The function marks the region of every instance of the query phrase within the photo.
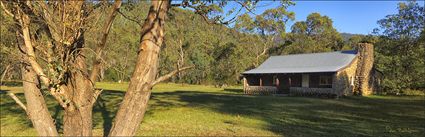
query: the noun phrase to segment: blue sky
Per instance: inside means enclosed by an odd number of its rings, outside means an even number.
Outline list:
[[[397,4],[402,1],[334,1],[307,1],[295,1],[296,5],[288,8],[289,11],[294,11],[296,16],[295,21],[301,21],[305,20],[310,13],[317,12],[323,15],[329,16],[333,20],[335,28],[340,32],[352,33],[357,34],[367,34],[371,33],[374,28],[378,27],[377,22],[379,19],[383,19],[386,15],[393,14],[397,13]],[[261,14],[264,10],[278,6],[279,2],[268,1],[264,1],[259,3],[259,5],[265,5],[267,6],[262,6],[256,9],[255,14]],[[294,22],[289,22],[287,26],[287,31]],[[424,1],[419,1],[419,5],[424,5]]]

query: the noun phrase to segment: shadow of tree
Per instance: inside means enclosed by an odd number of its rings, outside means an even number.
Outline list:
[[[125,93],[124,91],[114,90],[104,90],[99,97],[94,107],[93,118],[93,122],[94,126],[92,127],[96,127],[97,124],[102,123],[103,131],[103,136],[108,136],[109,132],[109,131],[112,127],[113,118],[114,118],[119,106],[119,104],[122,100],[123,97]]]
[[[168,110],[174,107],[188,107],[196,109],[206,109],[228,115],[236,115],[260,120],[266,122],[264,129],[280,135],[289,136],[395,136],[419,136],[424,135],[425,131],[418,121],[425,121],[425,116],[423,115],[425,103],[423,99],[401,98],[399,97],[389,98],[348,97],[337,99],[326,99],[301,97],[252,96],[240,94],[238,90],[226,90],[221,92],[185,91],[184,90],[171,92],[153,92],[149,103],[149,107],[146,116],[151,116],[161,112],[160,110]],[[106,137],[112,125],[112,121],[124,96],[125,92],[116,90],[105,90],[100,97],[95,105],[93,115],[93,123],[95,128],[103,128],[103,132]],[[31,127],[31,122],[26,117],[25,113],[12,99],[2,92],[0,94],[1,99],[0,106],[2,119],[11,116],[19,116],[18,123]],[[62,125],[62,111],[52,97],[46,97],[47,104],[57,125]],[[241,124],[240,121],[223,120],[224,123],[241,126],[252,126]],[[24,100],[23,94],[17,94],[18,97]],[[58,126],[59,131],[63,130]]]
[[[27,117],[26,112],[19,106],[16,103],[7,93],[10,90],[0,90],[0,117],[1,119],[5,118],[6,119],[10,118],[10,116],[15,116],[22,117],[15,120],[17,121],[12,121],[19,123],[28,127],[32,127],[32,124],[30,120],[26,119]],[[25,104],[24,94],[22,93],[15,93],[16,96]],[[1,125],[6,124],[8,124],[2,122]],[[13,115],[8,115],[11,114]]]
[[[396,100],[375,99],[364,97],[348,97],[340,99],[327,99],[296,97],[249,96],[245,95],[197,92],[198,91],[178,91],[174,92],[154,93],[156,100],[164,100],[173,96],[177,96],[182,103],[173,104],[168,102],[159,101],[151,105],[152,109],[159,106],[170,106],[174,105],[179,106],[191,107],[214,110],[220,113],[249,117],[262,120],[268,123],[266,129],[280,135],[291,136],[344,136],[348,135],[353,136],[395,135],[388,130],[388,126],[411,128],[417,134],[425,131],[419,127],[411,127],[408,122],[425,121],[424,117],[419,115],[413,116],[400,115],[394,114],[400,111],[412,112],[416,110],[417,114],[424,111],[423,107],[418,109],[417,107],[422,105],[424,100]],[[410,135],[412,134],[400,133],[400,135]],[[232,121],[223,121],[226,123],[232,123]]]
[[[231,92],[238,93],[243,93],[243,89],[237,88],[224,88],[223,91]]]

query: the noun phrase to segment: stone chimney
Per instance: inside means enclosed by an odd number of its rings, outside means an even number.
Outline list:
[[[367,96],[373,93],[373,77],[372,79],[373,73],[374,53],[374,49],[372,44],[366,43],[359,43],[357,49],[358,65],[357,65],[355,82],[354,89],[355,94]]]

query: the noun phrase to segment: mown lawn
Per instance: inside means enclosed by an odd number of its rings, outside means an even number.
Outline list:
[[[154,88],[146,116],[137,134],[141,136],[159,136],[163,135],[184,136],[425,136],[425,96],[406,96],[402,97],[390,96],[348,97],[337,99],[329,99],[305,97],[250,96],[241,94],[241,88],[232,88],[222,89],[209,86],[172,84],[160,84]],[[37,135],[23,111],[4,91],[20,92],[22,89],[18,87],[1,87],[0,115],[1,131],[1,136]],[[94,135],[102,135],[111,128],[112,120],[122,99],[127,83],[99,83],[98,86],[105,89],[94,110]],[[61,108],[50,98],[48,98],[48,105],[52,115],[60,126],[62,114],[58,113]],[[17,93],[19,97],[23,99],[23,93]],[[61,126],[58,131],[62,132]]]

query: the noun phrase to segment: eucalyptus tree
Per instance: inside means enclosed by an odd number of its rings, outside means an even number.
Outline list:
[[[21,52],[20,62],[22,62],[21,68],[25,97],[27,104],[23,107],[26,111],[34,126],[40,136],[57,136],[58,134],[41,92],[41,83],[47,89],[46,93],[54,97],[57,102],[64,110],[64,135],[69,136],[88,136],[92,135],[92,111],[94,103],[100,92],[95,90],[94,85],[96,79],[90,79],[85,57],[84,33],[96,24],[87,24],[88,21],[96,18],[96,14],[92,14],[95,9],[101,7],[101,4],[88,3],[81,1],[15,1],[11,2],[1,1],[3,11],[7,14],[14,20],[16,25],[10,27],[17,31],[17,47]],[[111,8],[109,15],[109,20],[104,23],[103,37],[101,42],[97,44],[99,49],[103,47],[111,25],[116,13],[122,3],[118,0]],[[98,72],[93,69],[91,74],[96,76]],[[101,55],[101,50],[96,50],[96,55]],[[97,62],[101,58],[96,58]]]
[[[425,18],[425,11],[423,6],[419,5],[419,3],[415,1],[409,1],[407,2],[402,2],[398,4],[398,13],[386,16],[386,17],[378,21],[379,27],[375,31],[376,36],[379,36],[379,40],[375,44],[376,54],[376,65],[377,69],[383,71],[384,77],[382,85],[384,90],[388,92],[401,92],[405,89],[425,89],[425,70],[423,69],[425,66]]]
[[[11,2],[1,1],[2,10],[12,18],[17,25],[13,27],[17,32],[18,41],[17,48],[21,49],[21,58],[25,97],[27,104],[23,106],[40,136],[59,136],[42,95],[40,83],[47,89],[46,93],[52,96],[64,110],[64,136],[92,136],[92,113],[93,105],[102,90],[97,90],[95,86],[100,71],[110,29],[121,6],[121,1],[115,1],[112,5],[108,2],[66,1],[15,1]],[[227,5],[228,1],[196,0],[184,0],[177,3],[172,3],[168,0],[162,1],[152,1],[146,18],[141,26],[140,38],[134,71],[130,79],[129,86],[115,118],[113,126],[109,133],[110,136],[133,136],[139,127],[145,113],[150,96],[152,87],[156,84],[168,78],[177,72],[188,68],[183,67],[158,78],[158,61],[165,34],[164,25],[167,20],[167,13],[171,7],[177,7],[190,8],[208,22],[214,24],[229,24],[232,20],[225,20],[227,15],[234,13],[234,11],[223,12],[223,8]],[[85,44],[85,33],[90,29],[101,25],[99,41],[95,43],[95,48],[92,52]],[[239,11],[249,11],[253,9],[258,1],[236,1],[239,7]],[[101,5],[108,5],[107,19],[98,26],[97,22],[102,12],[93,12],[97,9],[105,7]],[[93,63],[90,71],[87,64],[86,53],[94,53]]]
[[[305,53],[330,51],[341,50],[343,46],[343,39],[342,37],[333,26],[333,21],[327,16],[323,16],[318,13],[312,13],[308,15],[306,21],[300,21],[293,24],[291,33],[287,38],[287,40],[290,44],[287,45],[282,52],[287,54],[290,53]]]
[[[270,9],[265,10],[262,14],[257,15],[253,18],[251,14],[255,14],[252,12],[247,13],[238,17],[234,27],[242,32],[253,34],[258,34],[263,43],[262,45],[254,45],[254,54],[255,59],[253,62],[253,66],[256,67],[259,65],[262,60],[261,58],[268,54],[268,50],[275,45],[276,39],[277,37],[285,38],[285,26],[288,21],[295,19],[295,13],[293,12],[287,11],[287,7],[293,5],[294,3],[287,1],[282,1],[281,5],[276,8]]]

